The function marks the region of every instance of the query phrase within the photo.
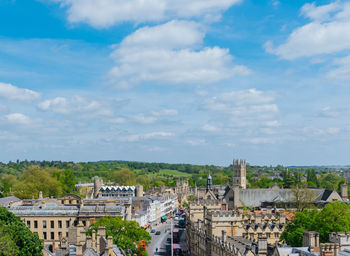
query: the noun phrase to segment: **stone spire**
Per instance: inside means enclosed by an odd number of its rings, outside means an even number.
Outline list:
[[[212,178],[209,170],[209,174],[207,180],[207,184],[206,191],[209,192],[207,191],[212,190]]]

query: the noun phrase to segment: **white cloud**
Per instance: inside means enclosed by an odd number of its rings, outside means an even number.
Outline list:
[[[315,6],[315,4],[305,4],[301,10],[301,14],[311,19],[311,22],[294,30],[288,38],[286,42],[276,47],[275,48],[270,40],[264,46],[267,51],[284,59],[290,60],[302,57],[308,57],[317,55],[334,53],[350,49],[350,3],[343,3],[338,2],[327,5]]]
[[[160,131],[162,132],[155,132],[140,134],[136,134],[125,136],[119,139],[122,141],[133,142],[150,139],[159,139],[176,136],[172,133],[170,132],[166,132]]]
[[[127,122],[127,120],[125,118],[121,117],[114,117],[116,118],[112,118],[105,120],[109,123],[116,124],[122,124]]]
[[[334,2],[329,4],[318,6],[315,5],[315,2],[311,3],[306,3],[301,9],[301,13],[302,15],[311,19],[314,20],[322,21],[327,20],[331,18],[331,14],[335,12],[340,10],[342,6],[339,2]]]
[[[52,1],[61,3],[62,7],[68,8],[67,12],[69,22],[73,23],[77,23],[81,22],[86,23],[96,28],[106,28],[122,22],[134,22],[136,23],[152,21],[159,21],[176,18],[188,18],[192,17],[201,18],[210,18],[220,16],[221,12],[227,9],[233,5],[242,1],[240,0],[193,0],[189,1],[185,0],[178,0],[174,1],[170,0],[130,0],[126,1],[122,0],[52,0]]]
[[[75,96],[71,98],[57,97],[53,99],[46,100],[38,104],[38,109],[45,111],[52,111],[52,112],[66,115],[74,113],[83,113],[96,116],[96,115],[101,116],[107,116],[112,115],[112,111],[104,106],[99,102],[94,100],[88,100],[79,96]]]
[[[160,84],[177,84],[181,83],[190,84],[196,83],[203,84],[208,84],[230,78],[235,75],[247,75],[251,72],[247,67],[233,64],[233,56],[229,54],[229,50],[218,47],[212,47],[200,48],[204,34],[198,25],[194,22],[180,21],[172,21],[158,26],[142,28],[136,31],[124,39],[111,56],[115,60],[116,66],[110,70],[110,76],[113,83],[120,88],[127,88],[138,84],[142,82],[150,82]]]
[[[341,80],[346,81],[346,80],[350,80],[350,55],[347,56],[343,58],[336,59],[333,63],[337,67],[331,70],[327,73],[327,77],[331,79]]]
[[[247,142],[253,144],[274,144],[276,143],[276,139],[272,138],[262,137],[254,137],[256,138],[251,138],[244,140]]]
[[[175,109],[162,109],[164,110],[156,111],[152,111],[152,114],[155,116],[176,116],[178,115],[178,111]]]
[[[17,124],[29,124],[30,122],[30,118],[23,114],[19,113],[13,113],[5,116],[6,120],[10,123]]]
[[[11,100],[18,100],[22,101],[35,100],[40,98],[40,94],[34,91],[27,89],[19,88],[11,84],[5,83],[0,83],[0,97],[5,98]]]
[[[205,139],[190,139],[192,140],[187,140],[186,142],[191,145],[194,146],[201,146],[206,144],[206,143]]]
[[[273,93],[269,92],[265,92],[254,89],[249,89],[247,90],[233,91],[220,94],[204,100],[204,107],[215,111],[219,111],[230,115],[233,117],[239,118],[243,117],[245,119],[269,119],[273,117],[279,110],[277,104],[274,103],[275,97]],[[242,118],[240,121],[244,121]]]
[[[206,124],[202,126],[202,130],[210,132],[215,132],[220,131],[220,128],[217,127],[213,125],[207,124]]]
[[[135,116],[134,115],[133,120],[136,122],[144,124],[149,124],[153,123],[158,119],[152,116],[146,116],[143,114],[139,114]]]

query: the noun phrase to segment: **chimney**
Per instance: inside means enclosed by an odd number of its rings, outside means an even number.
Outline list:
[[[227,240],[227,235],[225,231],[223,229],[222,232],[222,241],[224,244]]]
[[[77,243],[79,244],[76,244],[76,256],[83,256],[83,248],[81,247],[83,247],[81,243]]]
[[[272,214],[272,207],[271,206],[267,206],[266,209],[266,213],[268,214]]]
[[[109,255],[109,251],[112,250],[113,246],[113,240],[112,236],[108,236],[110,237],[107,237],[107,244],[105,248],[105,255]]]
[[[342,200],[347,201],[348,201],[348,186],[345,182],[345,184],[341,184],[341,196]]]
[[[338,256],[339,252],[339,244],[337,243],[322,243],[320,246],[320,256]]]
[[[91,236],[87,236],[86,241],[86,249],[88,249],[92,248],[92,237]]]
[[[93,228],[92,233],[92,247],[95,248],[96,248],[96,232]]]
[[[261,255],[267,255],[267,239],[265,238],[259,238],[258,243],[258,254]]]
[[[136,188],[136,197],[142,197],[143,195],[143,186],[141,185],[137,185]]]
[[[320,245],[319,242],[319,234],[318,232],[308,231],[307,232],[303,232],[303,247],[308,247],[310,250],[310,252],[318,252],[319,250]]]

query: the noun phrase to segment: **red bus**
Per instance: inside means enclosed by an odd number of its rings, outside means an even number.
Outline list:
[[[179,230],[175,228],[174,230],[173,228],[173,242],[176,243],[180,241],[180,235]]]
[[[176,256],[182,256],[183,254],[182,250],[179,244],[173,244],[173,249],[172,247],[173,251],[173,255]]]

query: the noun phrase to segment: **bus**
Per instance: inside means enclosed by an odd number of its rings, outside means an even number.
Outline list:
[[[179,219],[179,227],[181,228],[185,228],[185,217],[184,219],[183,217]]]
[[[176,256],[182,256],[183,254],[183,252],[179,244],[173,244],[173,249],[172,247],[173,251],[173,255]]]
[[[144,255],[143,254],[142,252],[147,250],[146,245],[144,240],[140,240],[142,241],[138,244],[138,256],[140,255]]]
[[[179,230],[175,228],[174,230],[173,228],[173,242],[176,243],[180,242],[180,235]]]

